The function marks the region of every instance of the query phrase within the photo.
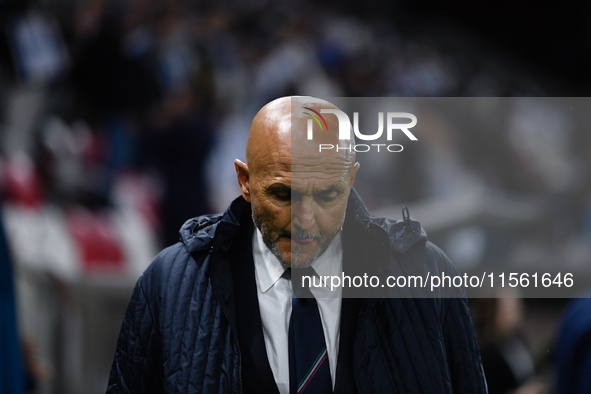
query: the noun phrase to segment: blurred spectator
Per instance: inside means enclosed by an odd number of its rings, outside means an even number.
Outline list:
[[[49,198],[61,206],[79,203],[96,210],[113,204],[110,192],[119,173],[129,170],[156,173],[161,177],[163,188],[160,210],[163,243],[175,242],[177,229],[184,219],[224,205],[234,197],[233,187],[218,187],[224,173],[225,156],[247,135],[253,109],[278,96],[289,94],[328,96],[387,96],[543,95],[545,87],[524,72],[512,72],[513,60],[490,54],[485,57],[470,54],[470,48],[482,51],[481,43],[468,39],[459,32],[439,34],[406,27],[403,33],[386,13],[373,19],[344,14],[324,4],[307,13],[303,2],[275,4],[266,0],[246,3],[228,2],[222,7],[212,2],[87,0],[74,3],[17,2],[1,1],[0,80],[0,98],[4,111],[0,116],[4,151],[19,148],[37,164],[45,179]],[[569,193],[577,182],[573,174],[578,155],[569,140],[576,140],[576,133],[561,114],[522,104],[508,125],[495,123],[487,130],[457,132],[441,122],[436,113],[422,114],[422,122],[432,122],[422,137],[422,148],[391,163],[387,188],[367,197],[370,207],[444,196],[483,185],[510,191]],[[371,175],[387,163],[366,162],[361,169]],[[549,126],[537,144],[522,144],[524,138],[532,142],[541,125]],[[510,151],[500,171],[498,150]],[[573,208],[566,216],[579,216],[581,208]],[[204,168],[216,176],[205,177]],[[555,213],[565,222],[564,212]]]
[[[15,300],[13,280],[11,263],[3,227],[2,222],[2,216],[0,211],[0,339],[0,386],[2,394],[21,394],[25,393],[26,382],[25,377],[19,339],[17,332],[17,324],[15,308]]]
[[[544,385],[534,379],[536,375],[532,357],[519,333],[523,318],[523,304],[521,299],[517,298],[474,299],[471,308],[477,335],[480,345],[482,362],[488,384],[489,394],[541,394],[547,392]]]
[[[158,170],[164,185],[164,193],[161,206],[162,226],[161,232],[164,245],[171,245],[179,240],[179,228],[189,218],[209,212],[208,203],[208,196],[205,180],[205,164],[211,145],[213,134],[213,129],[209,122],[203,107],[199,105],[200,98],[196,91],[192,90],[170,98],[155,111],[154,120],[142,137],[144,142],[143,151],[146,156],[147,165]]]
[[[585,394],[591,392],[591,298],[581,298],[573,301],[568,308],[564,316],[556,345],[556,363],[557,377],[556,388],[558,394]],[[590,297],[591,293],[587,293],[584,297]]]

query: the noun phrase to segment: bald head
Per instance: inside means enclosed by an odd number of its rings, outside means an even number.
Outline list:
[[[317,122],[313,122],[314,140],[307,140],[307,121],[312,118],[310,109],[320,112],[321,109],[339,109],[333,103],[320,99],[306,96],[280,97],[268,103],[257,113],[252,122],[246,148],[246,156],[247,164],[251,172],[255,171],[259,166],[261,160],[269,160],[274,156],[287,154],[291,157],[293,151],[292,161],[299,159],[309,159],[311,155],[327,159],[328,152],[324,152],[320,157],[318,147],[320,143],[329,144],[343,148],[335,154],[351,168],[355,162],[355,152],[344,148],[350,146],[352,141],[338,139],[339,124],[336,116],[329,114],[323,115],[328,127],[324,127]]]

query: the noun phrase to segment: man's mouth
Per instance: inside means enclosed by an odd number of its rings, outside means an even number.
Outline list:
[[[310,233],[304,233],[300,234],[290,233],[286,233],[282,235],[286,237],[287,237],[297,245],[299,246],[303,246],[311,243],[315,240],[320,238],[320,234]]]
[[[316,238],[291,238],[296,244],[301,245],[305,245],[311,243]]]

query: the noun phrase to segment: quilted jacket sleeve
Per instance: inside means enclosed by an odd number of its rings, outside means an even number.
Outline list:
[[[163,389],[161,360],[160,339],[157,322],[154,317],[154,312],[145,287],[149,280],[148,270],[138,281],[136,285],[124,319],[117,344],[115,356],[112,366],[107,390],[107,394],[156,393],[163,393]]]
[[[448,300],[447,313],[445,318],[443,327],[445,344],[454,393],[471,394],[487,393],[487,386],[480,358],[479,350],[466,300],[465,298],[453,298]]]

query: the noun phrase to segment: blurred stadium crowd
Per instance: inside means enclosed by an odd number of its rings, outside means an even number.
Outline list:
[[[402,34],[385,18],[374,21],[361,20],[320,5],[308,8],[304,2],[270,2],[108,1],[104,0],[23,2],[6,0],[1,3],[3,37],[0,51],[3,148],[4,158],[30,162],[39,178],[38,197],[66,206],[76,203],[94,209],[114,203],[113,186],[122,173],[142,174],[149,201],[159,207],[149,218],[166,244],[177,241],[177,229],[188,216],[223,209],[237,192],[229,159],[241,156],[251,117],[263,104],[280,95],[303,94],[324,97],[347,96],[547,96],[549,88],[512,62],[490,53],[477,42],[461,36]],[[488,143],[514,150],[510,134],[490,141],[473,141],[458,147],[455,153],[463,163],[502,188],[542,190],[553,187],[543,177],[557,178],[536,167],[545,156],[529,158],[536,152],[516,152],[497,174],[486,174],[498,156]],[[403,201],[421,198],[428,187],[416,185],[398,197]],[[568,136],[566,155],[581,145],[576,136]]]
[[[331,4],[293,1],[81,0],[0,1],[0,147],[4,221],[14,257],[41,271],[48,263],[58,274],[53,285],[90,273],[118,273],[136,279],[160,247],[176,242],[180,225],[191,216],[223,210],[238,193],[232,160],[242,158],[251,119],[260,107],[276,97],[295,94],[323,97],[363,97],[550,96],[559,82],[531,73],[522,63],[493,51],[486,44],[459,32],[399,29],[386,14],[363,18],[337,11]],[[389,181],[404,186],[391,189],[386,202],[368,195],[369,208],[380,208],[387,203],[410,203],[427,199],[443,199],[468,189],[485,186],[487,190],[542,196],[546,202],[544,242],[559,246],[587,243],[591,237],[591,135],[580,128],[565,126],[560,113],[541,113],[525,105],[506,132],[467,132],[461,136],[437,127],[423,139],[426,147],[420,154],[405,156]],[[35,372],[37,379],[54,380],[42,392],[77,392],[71,387],[87,387],[90,393],[106,381],[102,370],[92,382],[70,382],[55,370]],[[103,344],[112,355],[114,343]],[[371,174],[371,160],[363,164]]]

